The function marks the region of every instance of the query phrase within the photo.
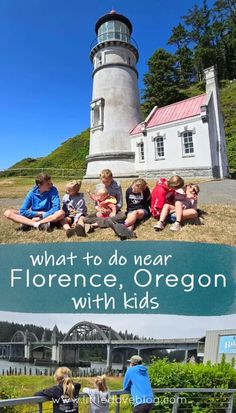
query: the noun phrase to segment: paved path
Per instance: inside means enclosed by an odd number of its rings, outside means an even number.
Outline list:
[[[223,180],[218,180],[206,182],[202,182],[199,186],[200,187],[199,202],[201,204],[219,204],[236,205],[236,180],[230,179]]]
[[[205,205],[206,204],[219,204],[232,205],[236,205],[236,180],[230,179],[226,179],[224,180],[217,180],[213,181],[203,182],[199,185],[200,189],[199,200],[199,204]],[[6,208],[9,207],[13,207],[17,208],[22,204],[23,199],[12,199],[2,198],[0,201],[0,207]]]

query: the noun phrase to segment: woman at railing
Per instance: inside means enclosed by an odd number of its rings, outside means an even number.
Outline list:
[[[82,386],[78,383],[74,383],[72,379],[72,373],[70,369],[66,367],[61,367],[56,370],[54,377],[57,384],[54,386],[35,393],[35,396],[40,396],[45,397],[53,401],[53,413],[61,413],[62,411],[65,413],[78,413],[78,403],[79,391]]]

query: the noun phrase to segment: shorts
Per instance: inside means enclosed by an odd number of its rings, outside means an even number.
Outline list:
[[[140,210],[144,212],[144,216],[143,216],[142,220],[145,220],[149,218],[150,216],[150,212],[147,210],[143,208],[138,208],[138,210]],[[131,210],[127,212],[127,216],[131,213],[135,211],[136,210]]]
[[[143,403],[145,404],[141,404],[134,406],[133,411],[133,413],[149,413],[152,409],[154,406],[154,404],[152,403]]]
[[[65,216],[66,218],[70,218],[71,220],[71,224],[73,224],[75,219],[75,215],[71,215],[67,214]],[[84,217],[86,216],[82,214],[83,215],[80,215],[79,219],[80,217]]]
[[[174,213],[170,214],[167,216],[166,222],[169,223],[174,223],[176,220],[176,214]]]

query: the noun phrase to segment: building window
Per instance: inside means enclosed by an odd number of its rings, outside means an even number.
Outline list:
[[[193,138],[192,134],[193,135],[192,131],[186,131],[181,134],[182,136],[182,142],[183,156],[190,156],[194,155],[194,149]]]
[[[98,105],[94,107],[93,114],[93,126],[95,126],[99,125],[100,119],[100,108]]]
[[[165,152],[164,141],[166,137],[165,134],[162,135],[158,132],[156,136],[151,138],[151,139],[154,144],[154,154],[155,160],[158,160],[165,159]]]
[[[97,55],[96,62],[96,67],[98,67],[102,65],[103,61],[102,54],[101,53]]]
[[[138,143],[137,142],[138,152],[139,162],[144,162],[145,158],[144,149],[144,142],[142,141]]]
[[[99,98],[101,99],[97,99],[91,102],[91,130],[102,129],[103,129],[104,110],[104,104],[105,102],[103,98]]]
[[[164,140],[163,136],[159,136],[154,139],[154,146],[155,160],[157,160],[161,158],[163,159],[165,155],[164,150]]]

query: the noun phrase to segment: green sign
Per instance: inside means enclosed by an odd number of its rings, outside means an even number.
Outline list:
[[[178,242],[141,241],[137,242],[106,242],[17,245],[0,245],[0,311],[40,313],[130,313],[196,315],[208,316],[232,314],[236,313],[236,248],[223,245]]]

